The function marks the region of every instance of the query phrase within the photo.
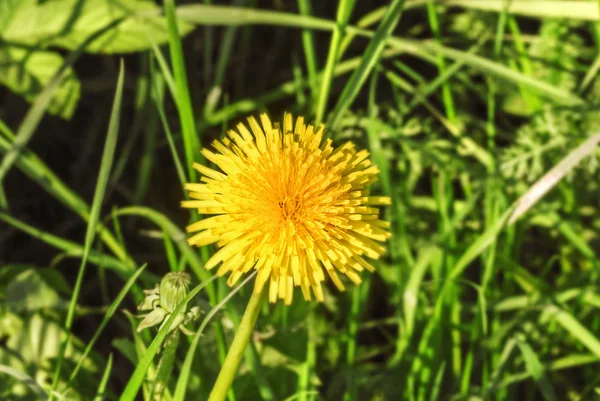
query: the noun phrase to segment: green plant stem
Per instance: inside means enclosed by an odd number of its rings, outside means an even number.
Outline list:
[[[164,346],[160,360],[158,364],[156,377],[154,381],[151,398],[153,400],[159,401],[163,399],[163,392],[171,376],[177,349],[179,343],[180,331],[176,328],[173,332],[169,333],[165,341]]]
[[[265,292],[264,290],[260,293],[253,293],[249,301],[226,358],[211,392],[208,401],[221,401],[225,400],[229,389],[235,377],[246,347],[250,340],[260,309],[261,302]]]

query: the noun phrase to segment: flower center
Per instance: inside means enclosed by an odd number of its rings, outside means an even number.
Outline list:
[[[300,202],[296,197],[292,197],[286,196],[283,200],[278,202],[278,204],[281,210],[282,216],[285,219],[292,219],[297,212],[300,208]]]

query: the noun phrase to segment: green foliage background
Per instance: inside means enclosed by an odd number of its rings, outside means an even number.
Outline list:
[[[267,110],[275,121],[287,110],[312,122],[326,122],[335,144],[349,139],[369,151],[382,173],[374,191],[392,197],[393,205],[383,211],[393,230],[388,253],[361,285],[341,294],[328,286],[325,304],[305,303],[297,293],[292,307],[265,304],[229,400],[380,400],[600,400],[599,230],[600,169],[599,128],[600,9],[596,0],[401,0],[370,2],[265,1],[252,0],[187,2],[135,0],[0,0],[0,217],[0,400],[206,400],[252,289],[243,285],[236,293],[202,267],[214,248],[191,249],[182,228],[194,217],[179,209],[183,182],[196,179],[190,164],[201,159],[199,150],[248,115]],[[195,280],[187,300],[202,312],[192,325],[194,335],[167,333],[169,324],[137,332],[136,307],[167,271],[189,271]]]

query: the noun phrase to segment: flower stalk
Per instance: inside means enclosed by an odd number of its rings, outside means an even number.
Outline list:
[[[224,401],[236,375],[245,350],[251,338],[264,296],[265,290],[258,292],[253,292],[245,311],[227,355],[209,397],[208,401]]]

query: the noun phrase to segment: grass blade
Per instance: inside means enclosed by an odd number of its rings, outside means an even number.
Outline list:
[[[600,358],[600,340],[582,324],[571,314],[555,305],[551,305],[546,308],[544,312],[550,315],[555,320],[568,332],[592,353],[596,356]]]
[[[146,268],[147,264],[145,264],[135,271],[135,272],[129,279],[109,307],[104,317],[99,326],[96,330],[92,338],[88,343],[76,366],[72,372],[69,379],[69,385],[74,380],[87,356],[95,344],[106,325],[108,323],[135,282],[140,275]]]
[[[388,36],[386,42],[391,46],[399,50],[429,61],[436,62],[435,56],[440,55],[456,61],[462,61],[471,67],[517,85],[522,85],[558,103],[569,105],[582,105],[584,101],[574,94],[540,80],[533,78],[494,61],[466,52],[426,41],[411,40]],[[237,7],[217,6],[195,4],[177,7],[177,16],[188,22],[200,25],[233,25],[240,24],[247,25],[256,24],[280,26],[330,31],[335,31],[337,23],[325,19],[268,10],[260,10]],[[370,38],[374,38],[375,32],[347,25],[346,29],[349,34]]]
[[[599,3],[595,0],[571,0],[567,1],[559,0],[544,0],[512,1],[508,2],[504,0],[446,0],[445,5],[454,6],[485,11],[502,12],[506,9],[509,14],[514,14],[539,18],[553,18],[598,21],[600,17]]]
[[[108,380],[112,371],[113,359],[112,352],[108,358],[105,370],[102,377],[98,387],[94,401],[102,401],[106,398],[105,393]]]
[[[519,335],[517,339],[517,344],[522,354],[526,368],[538,386],[545,400],[550,401],[557,401],[557,398],[549,380],[544,373],[544,369],[538,357],[531,347],[526,341],[524,335]]]
[[[317,64],[312,31],[305,29],[302,33],[302,42],[307,71],[309,85],[311,92],[311,102],[316,104],[318,95],[317,82]],[[311,0],[298,0],[298,7],[301,14],[309,17],[312,13]]]
[[[123,89],[124,73],[124,67],[123,62],[121,62],[118,80],[108,130],[93,201],[85,237],[84,251],[73,293],[67,314],[65,325],[65,336],[61,345],[55,370],[52,385],[52,390],[56,390],[58,383],[65,351],[70,338],[70,332],[72,327],[75,309],[81,288],[88,256],[94,240],[101,209],[113,161],[118,136],[121,102]]]
[[[326,63],[321,81],[321,85],[318,100],[316,104],[316,125],[323,121],[328,100],[334,68],[339,59],[340,53],[340,46],[353,8],[355,4],[355,0],[341,0],[338,5],[336,20],[336,25],[331,39]]]
[[[193,180],[196,174],[192,167],[193,162],[202,159],[200,152],[200,144],[196,128],[186,70],[181,41],[176,18],[174,0],[164,0],[164,7],[167,18],[169,34],[169,45],[176,89],[176,96],[175,100],[177,107],[181,123],[181,127],[189,178]]]
[[[518,219],[542,197],[561,180],[568,173],[585,158],[597,150],[600,140],[600,133],[592,136],[571,152],[554,167],[534,184],[522,197],[517,200],[515,210],[509,221],[509,225],[513,223]]]
[[[398,23],[404,6],[405,0],[394,0],[389,6],[383,19],[373,37],[364,52],[359,66],[353,73],[344,88],[340,96],[332,114],[330,127],[335,130],[339,123],[342,116],[354,100],[363,86],[374,67],[379,60],[387,40]]]
[[[68,256],[82,258],[85,249],[79,244],[54,235],[27,224],[8,215],[0,212],[0,219],[14,227],[43,242],[53,247],[64,251]],[[110,256],[101,253],[91,249],[88,255],[88,261],[93,263],[113,270],[124,277],[130,276],[131,272],[129,266],[118,260]]]

